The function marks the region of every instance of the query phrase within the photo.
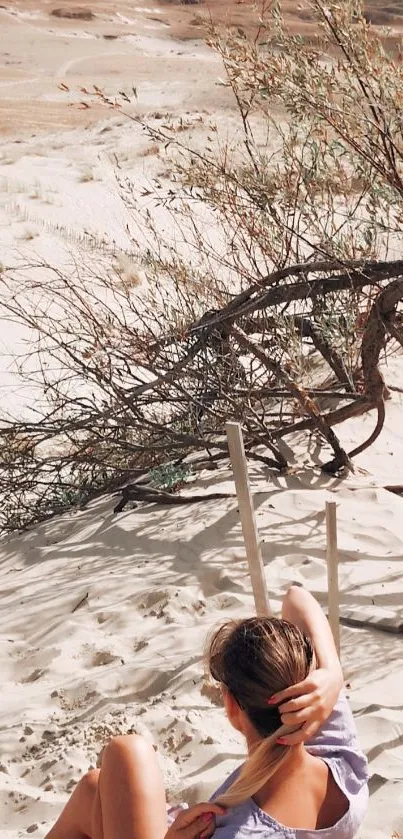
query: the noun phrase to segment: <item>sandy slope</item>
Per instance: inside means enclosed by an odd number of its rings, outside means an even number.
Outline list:
[[[204,688],[201,653],[204,638],[211,625],[226,616],[251,614],[252,604],[235,501],[175,509],[151,508],[113,515],[109,499],[0,543],[0,666],[3,700],[0,706],[0,837],[15,839],[31,831],[39,839],[58,812],[71,786],[95,761],[101,746],[112,733],[131,730],[148,732],[158,746],[171,796],[180,795],[191,801],[204,797],[242,756],[241,745]],[[116,153],[125,172],[141,186],[155,176],[169,178],[169,167],[161,149],[150,154],[146,138],[118,116],[80,107],[77,95],[70,100],[57,86],[62,82],[75,90],[94,82],[110,91],[136,83],[139,111],[170,122],[186,118],[188,132],[200,139],[211,115],[230,131],[233,119],[228,97],[215,83],[220,70],[211,53],[195,39],[200,29],[199,8],[162,4],[148,8],[96,1],[91,22],[57,20],[48,14],[57,3],[8,3],[0,11],[1,42],[0,51],[0,263],[37,254],[61,265],[67,258],[65,244],[74,249],[84,229],[124,249],[126,217],[113,174]],[[311,466],[285,478],[273,478],[254,466],[252,473],[267,576],[274,607],[290,580],[302,581],[325,603],[324,502],[338,491],[343,614],[363,620],[396,622],[403,613],[403,501],[381,488],[387,483],[401,483],[403,450],[401,394],[395,392],[388,405],[384,436],[358,462],[369,473],[356,476],[340,487]],[[371,768],[371,805],[363,839],[403,833],[403,788],[402,637],[366,628],[343,628],[342,642],[346,680]],[[26,334],[1,324],[0,409],[22,414],[36,395],[17,385],[8,354],[22,349]],[[340,431],[345,446],[365,439],[374,424],[373,415],[348,422]],[[391,359],[388,380],[403,385],[402,359]],[[230,8],[236,22],[247,27],[251,16],[242,3]],[[299,5],[288,3],[287,10],[297,27],[305,25]],[[318,453],[314,437],[308,446],[307,461],[315,464]],[[211,3],[219,20],[228,13],[226,3]],[[222,469],[214,482],[228,488],[229,473]],[[205,475],[197,483],[207,487],[212,475]],[[401,27],[398,10],[391,25]],[[367,4],[377,13],[380,3]],[[58,236],[56,225],[68,232]]]
[[[166,0],[134,6],[122,0],[68,1],[69,10],[83,7],[92,13],[92,20],[70,20],[54,17],[52,11],[67,4],[56,0],[6,0],[0,6],[0,136],[7,135],[19,141],[25,136],[41,134],[71,126],[87,126],[96,122],[102,114],[100,108],[95,106],[90,111],[77,105],[67,108],[65,96],[58,87],[61,81],[77,89],[95,83],[112,93],[134,83],[139,91],[138,107],[142,112],[154,107],[215,110],[228,100],[215,86],[217,66],[211,53],[207,56],[201,42],[210,16],[217,25],[230,24],[246,31],[256,31],[257,15],[248,2],[223,0],[178,4]],[[397,45],[402,32],[402,4],[369,0],[364,4],[368,19],[380,29],[392,46]],[[291,31],[302,33],[308,40],[316,37],[318,29],[306,2],[296,3],[291,0],[283,0],[282,7],[285,19]]]
[[[94,9],[94,20],[88,21],[59,19],[52,16],[50,11],[62,4],[46,3],[41,4],[23,3],[0,8],[2,43],[0,50],[0,135],[7,135],[18,141],[26,137],[73,126],[87,126],[93,124],[105,113],[95,102],[90,111],[81,105],[80,87],[96,84],[112,95],[123,89],[131,90],[133,83],[138,89],[137,109],[145,113],[153,108],[172,108],[181,112],[213,104],[214,108],[220,107],[223,97],[214,87],[217,76],[217,60],[201,41],[175,39],[167,19],[167,10],[156,6],[148,7],[102,2],[88,8]],[[69,85],[78,93],[71,103],[60,88],[61,83]]]
[[[0,267],[44,259],[57,266],[71,264],[71,250],[78,257],[83,234],[96,237],[121,250],[130,246],[125,229],[130,220],[116,182],[116,158],[121,172],[139,187],[149,187],[151,178],[169,179],[171,171],[164,149],[153,146],[139,129],[122,116],[93,102],[88,109],[81,100],[89,101],[79,90],[96,84],[112,96],[119,90],[138,90],[134,110],[158,125],[178,126],[184,140],[192,133],[205,137],[210,116],[219,121],[224,131],[227,121],[233,119],[229,93],[216,84],[221,69],[215,56],[201,41],[176,39],[166,21],[168,8],[139,6],[98,2],[94,8],[94,20],[88,21],[58,19],[49,14],[58,4],[24,2],[0,7],[0,137]],[[24,341],[31,338],[26,332],[3,320],[0,325],[0,376],[1,410],[20,414],[35,397],[30,385],[27,391],[16,378],[12,357],[24,350]],[[59,88],[67,84],[70,94]]]
[[[19,536],[3,540],[0,548],[2,704],[0,714],[0,774],[2,838],[15,839],[29,830],[41,838],[75,781],[95,762],[101,746],[113,733],[133,730],[148,734],[158,746],[171,799],[179,795],[190,802],[205,797],[242,756],[242,748],[204,684],[201,654],[206,633],[216,622],[229,616],[250,614],[253,608],[235,499],[174,509],[149,507],[112,516],[112,500],[97,501],[86,510],[58,518]],[[395,478],[394,462],[401,463],[401,438],[396,449],[403,400],[396,397],[388,406],[388,430],[371,454],[361,456],[361,466],[371,471],[340,484],[311,468],[283,478],[269,477],[262,468],[251,467],[267,579],[274,609],[290,580],[302,582],[326,605],[326,572],[324,542],[324,502],[330,498],[338,501],[341,600],[343,615],[353,606],[361,621],[403,615],[403,501],[380,487]],[[402,637],[363,626],[342,629],[342,656],[347,686],[371,770],[371,804],[362,839],[397,836],[403,829],[401,802],[403,793]],[[341,429],[347,443],[363,433],[360,420]],[[222,489],[233,490],[229,470],[221,469],[214,483]],[[197,479],[198,489],[210,486],[211,474]]]

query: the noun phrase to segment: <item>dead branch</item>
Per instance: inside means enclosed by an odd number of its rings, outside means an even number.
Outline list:
[[[236,297],[218,313],[214,313],[209,317],[205,317],[191,326],[190,333],[202,329],[206,330],[226,321],[231,321],[258,311],[283,304],[322,297],[344,290],[351,291],[374,285],[403,275],[403,260],[387,262],[366,262],[359,260],[339,267],[334,260],[330,262],[305,263],[288,267],[266,276],[264,285],[275,286],[266,291],[262,291],[261,283]],[[300,277],[298,282],[288,284],[283,281],[293,276]],[[309,280],[310,273],[319,275]]]
[[[370,410],[370,404],[363,395],[360,398],[349,404],[329,412],[323,414],[323,418],[329,426],[336,425],[355,416],[359,416]],[[301,431],[312,431],[315,427],[313,419],[304,419],[292,424],[288,424],[274,431],[272,436],[279,438]]]
[[[129,501],[147,504],[180,505],[196,503],[203,503],[208,501],[224,499],[236,497],[235,493],[212,493],[187,495],[183,496],[175,493],[171,493],[134,484],[130,484],[120,490],[122,497],[113,510],[114,514],[121,513]]]
[[[303,388],[299,386],[281,366],[279,363],[269,359],[264,351],[259,347],[238,328],[233,326],[232,333],[239,343],[257,357],[262,364],[275,375],[278,380],[283,381],[288,387],[290,392],[299,402],[303,411],[311,417],[312,423],[327,441],[335,453],[336,471],[342,468],[352,468],[347,454],[342,448],[338,440],[331,427],[321,413],[317,405],[311,398]]]
[[[370,312],[363,337],[361,353],[365,392],[369,403],[377,408],[377,421],[376,426],[369,438],[350,453],[350,457],[354,457],[362,452],[375,442],[382,430],[385,418],[385,406],[384,402],[388,395],[388,390],[385,383],[384,378],[379,369],[379,360],[380,354],[385,345],[387,330],[387,322],[393,322],[399,301],[403,299],[403,279],[399,279],[390,283],[377,297]]]
[[[294,317],[295,324],[303,337],[309,337],[315,347],[325,360],[336,375],[340,383],[344,385],[347,392],[354,392],[355,388],[352,380],[340,355],[325,337],[316,324],[306,317],[298,316]]]

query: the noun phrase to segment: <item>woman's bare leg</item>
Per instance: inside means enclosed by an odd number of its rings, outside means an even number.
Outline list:
[[[94,770],[86,775],[79,783],[57,822],[45,839],[114,839],[121,837],[128,839],[163,839],[167,830],[165,793],[162,777],[153,747],[143,738],[135,735],[113,738],[103,753],[101,770]]]
[[[93,810],[98,788],[98,781],[101,770],[92,770],[85,775],[78,783],[55,825],[47,835],[46,839],[92,839],[92,832]]]
[[[103,758],[99,779],[99,794],[102,819],[103,836],[92,839],[115,839],[119,837],[126,839],[163,839],[167,830],[167,822],[166,799],[162,776],[153,747],[141,736],[131,735],[113,739],[106,748]]]

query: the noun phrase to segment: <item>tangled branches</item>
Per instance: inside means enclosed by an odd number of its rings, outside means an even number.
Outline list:
[[[43,313],[36,299],[28,316],[26,288],[7,303],[8,312],[37,330],[38,344],[32,352],[41,363],[40,371],[49,406],[37,406],[41,416],[34,422],[2,421],[1,472],[4,495],[13,501],[13,519],[6,507],[9,527],[21,525],[16,512],[26,522],[86,500],[105,488],[112,489],[148,473],[150,486],[174,488],[189,474],[188,456],[193,454],[193,469],[205,465],[212,467],[227,454],[223,429],[229,416],[242,421],[248,455],[277,470],[285,470],[288,464],[280,445],[281,438],[301,429],[317,432],[334,452],[334,459],[322,467],[334,471],[351,467],[351,457],[364,449],[374,437],[347,454],[333,430],[336,423],[376,407],[380,420],[376,431],[380,432],[386,388],[378,366],[380,353],[389,340],[395,340],[398,328],[397,305],[403,297],[403,261],[391,263],[357,263],[337,269],[337,265],[306,263],[287,270],[287,285],[274,285],[267,276],[267,288],[249,289],[219,309],[178,328],[165,321],[151,289],[132,295],[121,287],[105,286],[106,278],[78,286],[48,268],[45,284],[54,308],[54,315],[42,295]],[[350,290],[365,289],[365,299],[373,301],[360,335],[354,334],[354,345],[361,344],[361,362],[345,377],[345,358],[334,371],[336,351],[323,332],[323,324],[315,318],[312,299],[319,287],[323,310],[348,305]],[[307,383],[322,357],[321,376],[312,390]],[[338,404],[335,410],[323,411],[330,398]],[[304,299],[304,316],[292,313]],[[279,314],[278,300],[287,305],[286,313]],[[177,475],[171,486],[166,482],[169,474]],[[347,275],[351,288],[346,294]]]
[[[387,55],[355,4],[344,0],[336,4],[310,0],[322,34],[320,51],[287,33],[276,4],[261,18],[258,38],[250,42],[236,32],[222,38],[210,31],[210,43],[221,55],[240,121],[243,142],[212,142],[220,133],[207,126],[204,146],[193,148],[164,128],[147,125],[149,136],[172,148],[176,179],[155,184],[156,204],[168,220],[172,238],[162,236],[159,224],[133,183],[118,170],[123,202],[134,220],[142,219],[142,237],[130,233],[132,271],[119,271],[107,254],[81,255],[70,275],[42,262],[2,272],[3,316],[24,325],[31,337],[31,351],[20,364],[20,375],[40,384],[43,396],[31,421],[3,418],[0,430],[0,469],[3,495],[3,527],[19,527],[123,484],[146,480],[149,500],[182,484],[191,469],[214,465],[227,455],[224,427],[229,418],[242,421],[247,453],[273,470],[287,470],[288,461],[282,440],[300,430],[317,434],[324,447],[322,468],[333,472],[352,469],[352,459],[375,440],[382,428],[388,391],[378,364],[383,353],[403,345],[401,310],[403,295],[403,261],[392,257],[400,248],[403,209],[402,74],[400,65]],[[378,412],[374,432],[348,453],[334,430],[343,420],[374,409]],[[97,89],[106,106],[114,104]]]

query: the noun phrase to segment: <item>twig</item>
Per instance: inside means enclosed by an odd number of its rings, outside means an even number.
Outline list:
[[[76,612],[88,599],[89,597],[89,592],[87,592],[80,600],[72,610],[72,613]]]

